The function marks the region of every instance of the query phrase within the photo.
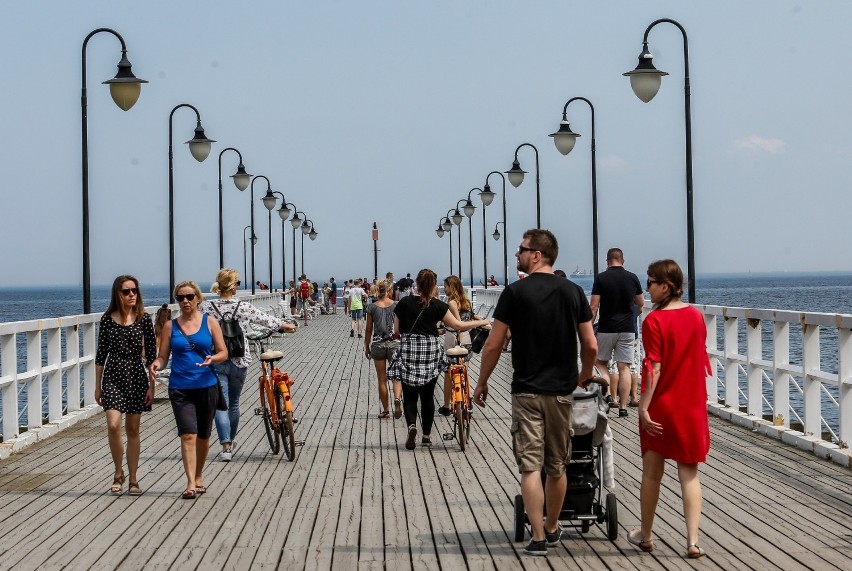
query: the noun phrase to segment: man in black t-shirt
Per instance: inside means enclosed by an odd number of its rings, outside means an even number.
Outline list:
[[[553,274],[552,265],[559,253],[556,238],[548,230],[534,229],[526,232],[516,254],[518,270],[528,274],[526,278],[510,285],[502,292],[494,312],[493,330],[483,349],[479,377],[473,400],[484,408],[488,394],[487,382],[501,355],[501,345],[510,327],[512,334],[512,427],[513,447],[521,476],[521,491],[532,530],[532,539],[523,552],[533,555],[546,555],[548,546],[558,545],[561,535],[558,517],[561,511],[567,484],[565,466],[570,458],[570,444],[573,403],[572,393],[578,384],[585,386],[592,377],[597,346],[592,327],[592,314],[582,289],[572,282]],[[543,491],[540,473],[543,468],[547,476]],[[582,367],[578,373],[578,337]],[[543,502],[547,507],[547,521],[543,522]]]
[[[634,307],[641,311],[644,301],[641,285],[637,276],[623,267],[624,261],[622,249],[610,248],[607,253],[607,270],[595,276],[590,303],[593,315],[599,314],[597,332],[598,352],[596,364],[599,370],[606,371],[610,360],[616,360],[619,378],[617,386],[611,386],[607,398],[610,405],[618,404],[620,417],[627,417],[628,395],[631,389],[631,379],[630,366],[633,360],[636,331],[636,321],[634,313]],[[615,395],[618,399],[616,404],[613,400]]]

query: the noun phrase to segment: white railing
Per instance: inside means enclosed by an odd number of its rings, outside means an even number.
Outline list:
[[[809,451],[848,467],[852,464],[852,315],[729,307],[695,304],[703,315],[707,329],[707,347],[714,373],[707,378],[708,410],[717,416]],[[475,305],[495,306],[502,289],[474,288]],[[651,304],[647,299],[643,316],[650,312]]]
[[[27,321],[0,323],[0,424],[3,441],[0,445],[0,458],[101,411],[94,398],[95,380],[95,355],[97,348],[97,329],[102,313]],[[266,293],[247,298],[260,309],[272,311],[278,307],[283,295],[279,293]],[[145,309],[153,315],[159,306]]]

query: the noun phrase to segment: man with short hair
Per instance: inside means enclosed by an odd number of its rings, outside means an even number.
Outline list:
[[[298,288],[298,307],[301,311],[305,326],[308,326],[308,308],[311,291],[311,286],[305,274],[301,274],[299,278],[300,282]]]
[[[331,307],[331,313],[336,315],[337,297],[337,292],[338,288],[334,277],[331,277],[329,286],[330,288],[329,300]]]
[[[529,275],[525,279],[511,284],[504,289],[495,308],[493,329],[482,351],[479,377],[473,398],[477,405],[484,407],[488,394],[487,382],[501,355],[501,346],[509,327],[512,332],[512,433],[514,454],[521,474],[521,492],[532,530],[532,537],[523,552],[532,555],[546,555],[548,546],[558,545],[562,531],[559,521],[567,485],[565,466],[570,461],[570,443],[572,430],[573,392],[578,385],[586,386],[593,375],[593,368],[597,347],[592,326],[592,314],[582,289],[572,282],[553,274],[552,266],[558,254],[558,244],[552,233],[541,228],[526,231],[516,254],[518,269]],[[582,368],[578,371],[578,338]],[[541,477],[542,468],[547,475],[544,488]],[[542,521],[546,503],[547,521]]]
[[[593,315],[599,315],[596,338],[598,345],[597,365],[599,370],[607,371],[609,360],[613,359],[617,362],[618,376],[617,387],[610,386],[607,401],[619,407],[619,417],[627,417],[628,396],[631,388],[631,380],[630,365],[633,361],[636,324],[633,309],[634,305],[640,312],[644,304],[644,298],[641,285],[637,276],[623,267],[624,261],[622,249],[610,248],[607,253],[607,269],[594,277],[590,304]],[[612,400],[617,392],[618,402]]]

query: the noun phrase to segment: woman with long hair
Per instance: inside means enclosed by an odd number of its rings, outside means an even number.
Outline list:
[[[701,511],[702,495],[697,464],[705,462],[710,445],[709,423],[706,405],[707,401],[706,377],[711,371],[706,349],[706,327],[701,313],[681,300],[684,279],[681,268],[672,260],[660,260],[649,265],[647,272],[647,288],[654,306],[643,322],[642,335],[644,350],[642,394],[639,404],[639,427],[643,469],[640,493],[641,529],[628,532],[627,540],[647,552],[653,551],[652,529],[666,458],[676,461],[681,489],[686,527],[687,557],[696,559],[706,553],[697,543]]]
[[[173,293],[180,309],[179,317],[166,323],[163,328],[158,356],[150,366],[151,379],[155,378],[157,373],[167,362],[171,353],[172,363],[168,391],[181,443],[181,454],[187,482],[182,499],[192,499],[207,491],[203,481],[203,469],[207,457],[211,432],[219,394],[217,377],[212,366],[227,361],[228,353],[218,321],[200,312],[198,308],[202,300],[202,294],[197,284],[191,281],[185,281],[176,285]]]
[[[405,447],[410,450],[415,449],[417,432],[416,424],[418,399],[420,404],[422,436],[421,445],[431,446],[431,430],[434,419],[434,390],[438,375],[447,369],[448,363],[437,329],[437,323],[441,321],[460,332],[489,324],[487,320],[459,321],[450,310],[448,304],[437,298],[437,275],[431,269],[422,269],[417,276],[416,282],[418,295],[407,296],[397,303],[394,312],[397,318],[395,333],[400,333],[400,345],[394,356],[388,369],[389,378],[402,381],[403,406],[408,432]]]
[[[455,318],[461,321],[468,321],[474,318],[471,301],[467,296],[460,278],[454,275],[450,275],[444,279],[444,291],[446,295],[449,309]],[[466,332],[458,333],[447,331],[444,337],[444,347],[445,351],[459,344],[469,350],[471,346],[470,334]],[[444,375],[444,391],[443,404],[438,410],[439,414],[449,417],[452,413],[450,408],[453,384],[448,370]]]
[[[238,271],[228,268],[222,268],[218,273],[215,281],[211,287],[211,292],[218,295],[218,300],[206,300],[199,307],[201,312],[218,319],[237,319],[243,332],[243,346],[246,348],[242,356],[232,356],[216,368],[216,374],[226,400],[228,411],[217,410],[215,414],[215,425],[222,449],[220,460],[230,462],[240,417],[239,399],[251,360],[248,342],[244,332],[252,323],[282,332],[293,332],[297,328],[291,324],[260,311],[248,302],[236,299],[236,293],[240,283]]]
[[[123,462],[124,449],[121,433],[122,414],[125,414],[126,451],[129,481],[128,494],[139,495],[143,492],[138,483],[137,472],[140,454],[140,429],[141,413],[150,411],[154,396],[155,379],[148,376],[146,370],[156,356],[155,335],[151,317],[145,311],[138,280],[131,275],[121,275],[114,280],[110,303],[100,322],[96,366],[95,400],[104,408],[107,421],[109,447],[114,464],[114,477],[110,492],[115,495],[121,494],[124,481]]]
[[[372,358],[377,372],[379,397],[382,409],[378,416],[381,419],[389,418],[389,399],[387,383],[387,360],[391,358],[399,346],[399,342],[394,334],[396,318],[394,312],[397,303],[390,297],[392,283],[385,281],[380,281],[375,287],[376,301],[368,305],[366,309],[365,344],[365,354],[368,359]],[[394,397],[394,418],[399,419],[402,415],[402,390],[400,381],[393,381],[392,385]]]

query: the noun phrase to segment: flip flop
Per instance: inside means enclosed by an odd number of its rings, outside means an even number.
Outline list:
[[[196,499],[197,495],[196,490],[194,489],[187,489],[182,493],[181,498],[187,500],[192,500]]]
[[[378,414],[378,418],[381,419],[386,419],[390,417],[390,412],[386,410]]]
[[[687,557],[692,559],[696,559],[705,556],[706,552],[701,547],[696,544],[689,544],[687,550]],[[689,550],[693,548],[697,549],[697,552],[692,552]]]
[[[206,486],[202,485],[198,486],[196,486],[195,490],[196,494],[202,494],[206,493]]]

